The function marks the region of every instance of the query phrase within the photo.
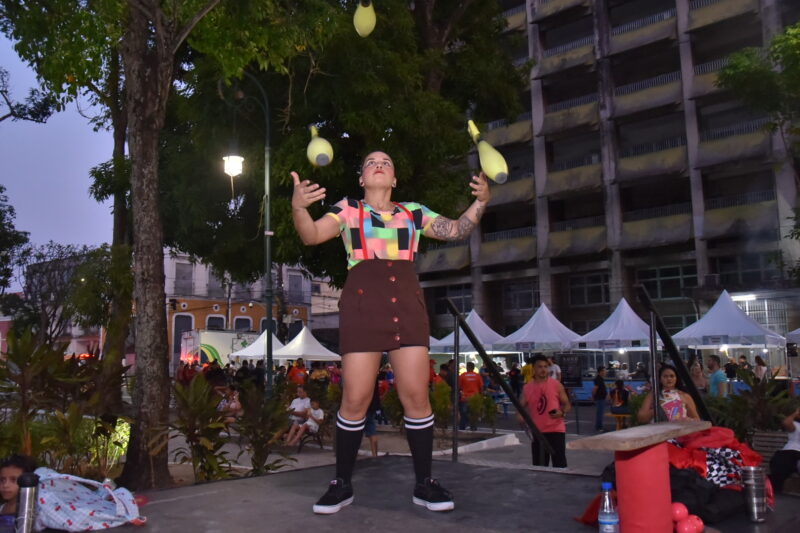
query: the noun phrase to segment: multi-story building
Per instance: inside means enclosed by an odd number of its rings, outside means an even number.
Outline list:
[[[232,283],[223,276],[218,276],[208,266],[193,262],[185,255],[166,252],[164,257],[166,304],[168,323],[169,345],[172,366],[177,365],[180,359],[181,337],[184,332],[196,329],[209,329],[263,332],[267,326],[266,311],[262,281],[246,284]],[[275,296],[273,304],[273,321],[272,330],[276,331],[277,321],[280,316],[287,329],[287,338],[291,339],[309,322],[312,290],[312,281],[303,275],[299,268],[276,264],[273,274]]]
[[[781,139],[762,128],[766,119],[743,107],[733,95],[716,87],[717,74],[731,53],[745,47],[760,46],[800,18],[800,2],[788,0],[500,0],[508,20],[507,37],[524,35],[526,39],[508,39],[508,43],[527,42],[527,49],[516,49],[517,65],[532,59],[529,94],[530,110],[512,121],[500,120],[488,124],[487,139],[505,155],[511,171],[508,183],[494,186],[490,208],[468,242],[431,246],[418,262],[435,334],[452,327],[443,302],[449,296],[464,311],[474,307],[496,331],[506,334],[518,328],[542,301],[573,330],[584,333],[604,320],[622,296],[635,303],[632,286],[644,283],[669,327],[675,332],[692,322],[723,289],[756,294],[748,305],[771,317],[770,326],[782,333],[800,325],[797,291],[788,290],[783,266],[800,258],[799,243],[785,238],[799,194]]]

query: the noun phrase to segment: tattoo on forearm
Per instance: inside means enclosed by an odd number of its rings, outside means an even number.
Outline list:
[[[478,204],[475,208],[475,222],[468,217],[469,209],[456,220],[448,219],[441,216],[436,218],[431,225],[432,236],[438,239],[448,241],[453,241],[462,240],[468,237],[477,224],[481,217],[485,208],[485,204]]]

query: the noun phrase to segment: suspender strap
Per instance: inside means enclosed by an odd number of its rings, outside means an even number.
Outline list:
[[[364,206],[362,201],[359,201],[359,229],[362,246],[363,259],[365,260],[369,259],[368,255],[367,246],[367,242],[364,230],[364,217],[365,219],[364,210]]]
[[[397,202],[393,202],[394,205],[404,211],[409,220],[410,228],[409,259],[410,261],[414,261],[414,248],[416,236],[416,229],[414,219],[412,213],[404,206]],[[369,260],[367,242],[364,229],[364,222],[365,216],[364,211],[364,205],[362,201],[359,201],[359,230],[362,247],[363,260]]]
[[[416,230],[414,221],[413,216],[409,210],[404,206],[397,202],[393,202],[393,204],[403,210],[406,214],[409,219],[410,227],[409,259],[412,263],[414,259],[414,249],[416,234]]]

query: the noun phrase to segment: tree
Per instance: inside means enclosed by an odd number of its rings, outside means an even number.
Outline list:
[[[4,194],[6,190],[4,186],[0,185],[0,297],[4,296],[6,290],[9,286],[13,275],[14,260],[21,249],[28,241],[28,232],[19,231],[15,228],[14,221],[16,215],[14,207],[8,203],[8,197]]]
[[[0,111],[0,122],[10,118],[13,121],[24,120],[41,123],[43,123],[52,115],[54,108],[54,101],[47,95],[36,89],[30,89],[28,94],[23,103],[17,102],[12,97],[9,85],[9,72],[0,66],[0,98],[7,109],[4,113]]]
[[[800,97],[800,22],[787,28],[785,32],[775,36],[766,48],[747,48],[731,55],[728,63],[719,74],[718,85],[733,92],[745,105],[769,116],[771,130],[779,132],[787,153],[787,162],[793,169],[798,185],[800,185]]]

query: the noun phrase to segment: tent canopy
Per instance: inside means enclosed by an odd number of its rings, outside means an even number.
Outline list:
[[[495,350],[512,350],[516,351],[543,350],[558,350],[569,349],[580,336],[565,326],[556,318],[545,304],[541,304],[535,313],[520,329],[492,345]]]
[[[233,353],[229,354],[229,360],[235,357],[242,359],[262,359],[266,358],[266,335],[270,332],[266,329],[256,340],[247,346]],[[273,333],[272,336],[272,341],[273,353],[284,346]]]
[[[599,326],[576,340],[575,344],[582,348],[598,350],[605,350],[625,348],[649,348],[649,326],[635,313],[626,300],[622,298],[613,313]]]
[[[501,340],[502,336],[497,333],[488,326],[480,317],[475,310],[471,310],[466,319],[466,322],[470,327],[484,347],[488,347],[493,344]],[[454,350],[454,342],[455,332],[452,332],[442,339],[431,344],[430,349],[431,353],[452,353]],[[459,328],[459,352],[473,352],[477,351],[469,341],[462,329]]]
[[[304,326],[298,335],[284,347],[274,352],[272,357],[283,359],[295,359],[301,357],[305,360],[312,361],[341,361],[341,357],[323,346],[312,334],[308,328]]]
[[[786,334],[786,340],[787,342],[796,343],[800,343],[800,328],[797,329],[792,331]]]
[[[785,345],[785,338],[759,324],[745,313],[733,300],[727,291],[723,291],[716,303],[701,319],[674,335],[673,338],[678,346],[686,346],[694,348],[715,348],[726,344],[731,347],[756,345],[777,347]]]

